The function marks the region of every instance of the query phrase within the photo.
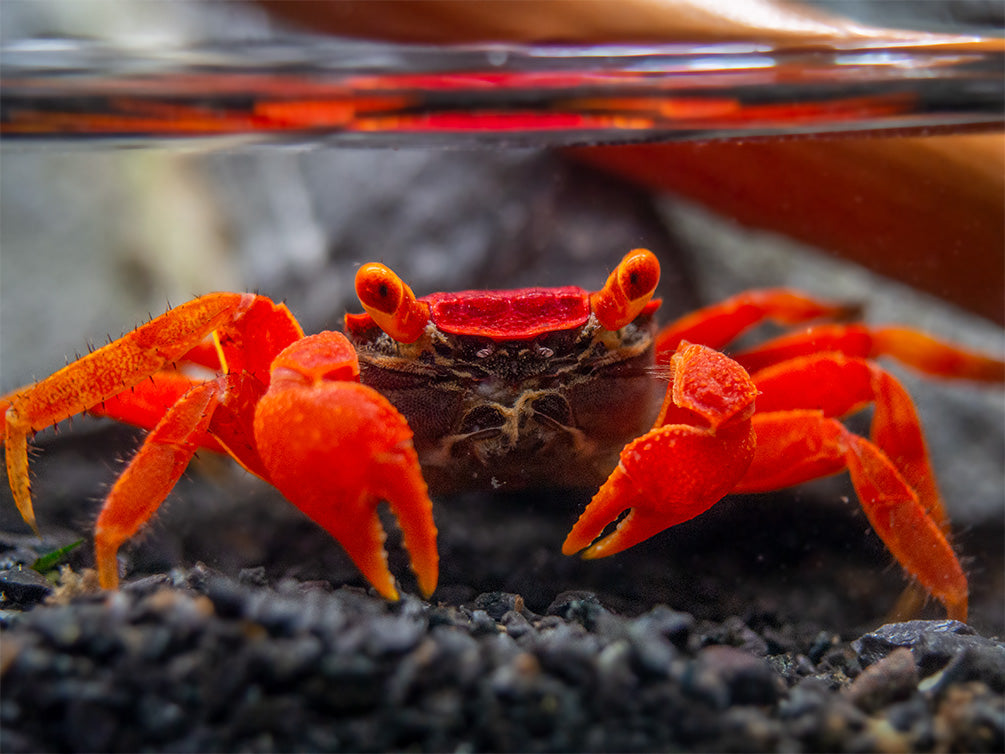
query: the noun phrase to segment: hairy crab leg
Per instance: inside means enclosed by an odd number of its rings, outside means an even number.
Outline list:
[[[860,358],[850,358],[838,353],[820,353],[792,359],[765,368],[751,375],[760,392],[757,401],[758,411],[765,412],[793,409],[820,409],[826,417],[843,417],[873,402],[874,408],[870,432],[872,440],[890,459],[915,490],[927,512],[944,531],[948,531],[948,521],[935,479],[917,411],[908,393],[894,377],[876,364]]]
[[[354,349],[340,333],[327,332],[307,337],[286,349],[275,359],[269,390],[258,403],[254,423],[256,442],[271,481],[287,498],[335,538],[371,584],[388,600],[399,596],[387,564],[383,530],[376,511],[379,501],[386,500],[397,518],[421,592],[428,597],[437,586],[438,560],[432,506],[412,442],[412,432],[404,418],[382,395],[358,382],[359,366]]]
[[[95,534],[96,563],[101,587],[114,590],[118,585],[117,550],[154,514],[180,477],[199,446],[193,438],[205,432],[209,425],[215,408],[225,389],[224,377],[193,387],[167,411],[116,482],[106,500],[96,523]]]
[[[754,437],[750,422],[756,390],[746,371],[726,356],[703,346],[682,343],[670,362],[672,381],[654,428],[625,447],[616,468],[585,509],[563,544],[563,554],[572,554],[585,548],[584,557],[593,558],[615,554],[665,529],[701,514],[729,492],[745,472],[754,454]],[[595,542],[606,526],[615,521],[624,510],[630,510],[611,534]]]
[[[227,374],[227,385],[208,431],[197,436],[196,441],[202,448],[228,454],[249,472],[268,480],[268,476],[254,445],[253,421],[255,406],[267,389],[272,362],[283,348],[304,337],[302,329],[284,303],[277,304],[265,297],[257,296],[238,318],[222,323],[214,332],[212,339],[204,339],[191,348],[168,368],[162,369],[148,379],[92,408],[91,412],[152,430],[167,408],[198,382],[177,370],[194,364]]]
[[[656,345],[658,363],[663,363],[669,359],[681,341],[699,343],[717,349],[721,349],[747,330],[767,320],[783,325],[794,325],[825,318],[842,319],[856,314],[859,307],[820,300],[794,290],[778,288],[746,291],[716,304],[694,311],[667,325],[657,334]]]
[[[166,369],[160,371],[120,394],[110,397],[99,404],[88,409],[88,413],[97,416],[103,416],[148,430],[152,430],[164,416],[166,408],[172,406],[199,382],[177,371]],[[203,432],[197,440],[200,447],[219,453],[226,453],[225,448],[218,443],[212,435]]]
[[[824,351],[831,351],[864,358],[889,356],[922,373],[941,378],[993,382],[1005,382],[1005,364],[1002,360],[948,343],[911,328],[900,326],[871,326],[859,324],[832,324],[815,326],[803,332],[784,335],[733,356],[750,371],[754,372],[775,363]]]
[[[945,605],[950,618],[967,620],[967,580],[938,520],[927,512],[915,491],[882,450],[871,442],[850,432],[838,421],[817,410],[800,409],[756,414],[752,421],[757,440],[755,458],[735,490],[752,492],[773,490],[835,473],[847,468],[863,509],[877,534],[904,569]]]
[[[966,616],[967,580],[948,541],[949,526],[917,413],[909,394],[894,377],[873,362],[833,351],[792,358],[768,366],[752,374],[760,392],[754,425],[759,447],[747,475],[737,484],[737,491],[768,491],[849,469],[857,495],[875,530],[899,562],[927,590],[943,602],[952,617]],[[874,403],[870,443],[847,430],[833,419],[849,414],[869,403]],[[900,531],[889,522],[895,517]]]
[[[27,439],[29,435],[97,405],[115,395],[122,393],[180,357],[211,332],[252,305],[254,295],[220,293],[207,295],[177,307],[141,326],[119,339],[77,360],[45,379],[6,396],[4,440],[8,478],[16,505],[24,520],[38,533],[31,499],[27,453]]]

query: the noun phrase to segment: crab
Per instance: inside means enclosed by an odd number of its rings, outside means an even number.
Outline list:
[[[152,517],[199,448],[224,453],[270,484],[334,537],[380,596],[398,599],[376,506],[386,500],[398,522],[418,587],[427,598],[437,586],[438,556],[430,495],[463,489],[600,486],[561,546],[564,553],[596,558],[612,555],[706,511],[728,493],[769,491],[847,470],[873,529],[908,574],[944,605],[949,617],[966,620],[968,593],[967,579],[949,541],[949,526],[913,403],[900,382],[873,360],[885,354],[932,376],[1002,382],[1005,363],[903,327],[873,327],[847,321],[850,308],[787,289],[750,290],[657,329],[659,262],[647,249],[629,251],[597,292],[570,287],[436,293],[418,299],[396,274],[379,262],[361,266],[354,285],[365,313],[346,315],[344,331],[306,335],[285,305],[248,293],[212,293],[178,306],[42,380],[0,398],[7,472],[16,505],[25,521],[38,533],[29,487],[28,440],[35,432],[81,412],[105,415],[149,429],[144,443],[113,486],[97,519],[94,536],[96,568],[103,588],[119,586],[117,551]],[[718,350],[766,319],[792,328],[792,332],[730,357]],[[872,404],[870,438],[851,432],[839,419]]]

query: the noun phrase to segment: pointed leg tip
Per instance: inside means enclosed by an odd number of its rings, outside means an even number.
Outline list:
[[[381,597],[389,601],[394,602],[399,601],[400,596],[395,587],[391,586],[392,587],[375,587],[376,590]]]
[[[30,499],[26,502],[15,497],[15,504],[22,519],[31,529],[35,537],[42,539],[42,536],[34,512]]]
[[[961,600],[953,600],[946,602],[947,615],[950,619],[959,621],[963,623],[967,623],[968,617],[968,597],[964,596]]]
[[[429,599],[436,590],[436,584],[439,580],[439,568],[433,568],[431,572],[416,574],[419,581],[419,590],[424,598]]]

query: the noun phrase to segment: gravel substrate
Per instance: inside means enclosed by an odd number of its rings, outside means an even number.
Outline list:
[[[134,435],[116,426],[89,435],[69,433],[48,444],[36,462],[44,542],[18,529],[14,505],[0,507],[0,748],[7,751],[872,751],[1001,752],[1005,747],[1005,646],[993,637],[1005,634],[1003,532],[998,524],[961,528],[955,540],[971,581],[971,626],[943,621],[939,604],[926,605],[921,622],[881,625],[906,582],[852,500],[842,501],[842,484],[771,495],[729,497],[705,514],[614,557],[592,562],[560,555],[560,543],[584,502],[582,495],[464,496],[435,502],[441,558],[440,584],[431,601],[418,600],[396,529],[389,524],[389,559],[405,596],[394,604],[372,595],[336,543],[270,489],[225,465],[192,470],[146,535],[120,552],[125,586],[118,593],[89,592],[90,528],[98,500],[86,501],[117,470],[99,460],[129,452]],[[79,539],[59,589],[21,564]]]
[[[520,594],[483,593],[461,606],[436,605],[411,597],[390,604],[355,588],[287,579],[267,587],[262,569],[247,569],[235,581],[201,566],[135,581],[120,592],[55,596],[57,604],[3,613],[1,718],[3,751],[666,751],[1001,751],[1005,745],[1005,645],[977,634],[963,623],[933,620],[886,625],[849,643],[824,630],[803,636],[767,616],[712,622],[660,605],[629,619],[611,612],[590,592],[564,592],[541,614],[528,609]]]

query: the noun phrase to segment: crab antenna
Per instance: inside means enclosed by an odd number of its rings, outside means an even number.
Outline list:
[[[377,325],[392,338],[401,343],[412,343],[421,336],[430,320],[429,305],[417,300],[413,292],[392,270],[380,263],[369,263],[362,266],[356,274],[355,283],[356,292],[363,307]]]
[[[659,280],[660,272],[659,263],[655,255],[647,249],[635,249],[627,253],[609,277],[601,290],[590,294],[591,310],[604,328],[611,331],[617,330],[634,320],[651,299]]]

